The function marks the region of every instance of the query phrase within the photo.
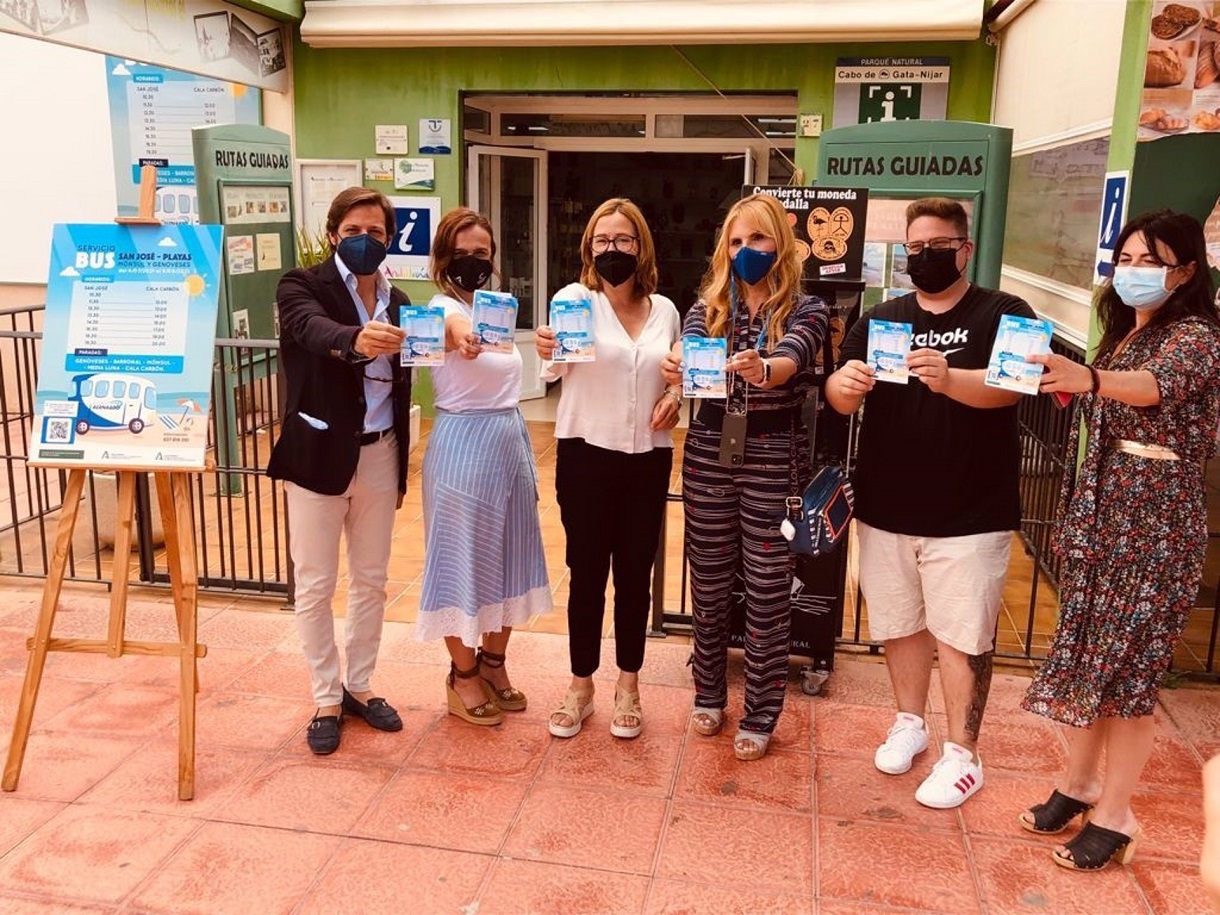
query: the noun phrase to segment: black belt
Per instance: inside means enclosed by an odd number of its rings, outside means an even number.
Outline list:
[[[793,431],[795,425],[799,425],[799,407],[762,410],[747,410],[747,435],[787,433]],[[705,401],[697,414],[696,421],[713,431],[719,432],[722,428],[725,410],[721,404],[710,401]]]
[[[393,433],[393,427],[388,429],[364,433],[360,435],[359,442],[361,447],[373,444],[377,442],[381,439]]]

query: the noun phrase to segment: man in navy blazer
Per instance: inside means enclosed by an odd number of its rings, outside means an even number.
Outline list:
[[[295,615],[308,666],[317,710],[306,733],[311,751],[322,756],[338,749],[343,715],[358,716],[379,730],[400,731],[402,720],[385,699],[375,696],[370,685],[380,643],[394,514],[405,493],[409,446],[410,372],[398,364],[404,332],[399,328],[399,309],[410,301],[379,271],[395,229],[395,213],[387,198],[373,190],[355,186],[339,193],[330,206],[325,229],[333,255],[315,267],[291,270],[282,277],[277,290],[281,361],[287,384],[287,403],[280,434],[268,464],[268,476],[285,481],[290,552],[294,563]],[[345,637],[347,676],[343,679],[334,635],[332,601],[337,581],[340,532],[346,536],[350,582]]]

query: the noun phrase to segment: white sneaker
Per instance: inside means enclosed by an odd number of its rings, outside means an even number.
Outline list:
[[[970,750],[947,740],[943,746],[943,755],[931,772],[916,791],[915,798],[921,805],[939,809],[949,809],[957,807],[983,787],[984,777],[980,758],[977,762]]]
[[[874,761],[876,768],[885,773],[893,775],[903,774],[910,770],[914,756],[925,751],[928,745],[928,734],[922,717],[913,714],[900,712],[888,733],[885,741],[876,751]]]

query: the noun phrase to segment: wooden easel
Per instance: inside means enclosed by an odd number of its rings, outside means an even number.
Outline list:
[[[178,642],[154,642],[125,639],[125,630],[131,543],[137,474],[147,470],[116,468],[118,485],[113,577],[107,638],[103,639],[53,639],[52,630],[88,468],[71,466],[34,636],[26,641],[30,653],[2,782],[4,792],[17,789],[47,655],[51,651],[101,653],[116,659],[125,655],[150,655],[180,658],[180,682],[178,796],[183,801],[193,799],[195,775],[195,704],[198,685],[197,659],[206,656],[206,647],[197,643],[197,569],[189,471],[153,471],[165,536],[167,561],[179,637]],[[142,171],[139,217],[115,219],[124,224],[160,224],[152,217],[156,175],[155,167],[145,166]]]

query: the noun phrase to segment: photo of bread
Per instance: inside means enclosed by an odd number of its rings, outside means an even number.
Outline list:
[[[1164,40],[1170,40],[1184,36],[1198,26],[1203,17],[1202,13],[1195,7],[1179,3],[1169,3],[1151,20],[1151,34],[1156,38]]]
[[[1166,88],[1176,86],[1186,78],[1186,64],[1176,48],[1169,48],[1155,48],[1147,50],[1144,86],[1148,88]]]
[[[1210,132],[1220,131],[1220,108],[1215,111],[1200,111],[1195,113],[1191,119],[1194,125],[1198,130]]]
[[[1162,134],[1173,134],[1183,132],[1190,126],[1190,122],[1186,119],[1162,108],[1151,108],[1140,113],[1139,126]]]
[[[1220,77],[1220,41],[1205,42],[1200,45],[1197,61],[1195,83],[1195,89],[1202,89],[1216,82]]]

